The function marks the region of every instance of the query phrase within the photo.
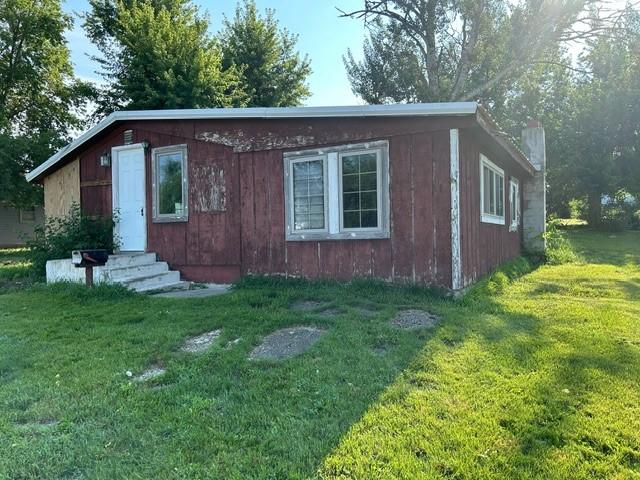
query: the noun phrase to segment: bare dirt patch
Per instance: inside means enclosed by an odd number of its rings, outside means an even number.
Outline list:
[[[166,369],[159,365],[153,365],[147,369],[133,379],[138,382],[142,382],[159,377],[166,373]]]
[[[326,302],[317,301],[315,300],[298,300],[292,304],[290,308],[295,311],[308,312],[328,305]]]
[[[203,334],[189,338],[186,340],[180,349],[182,351],[192,353],[202,353],[211,347],[211,346],[220,335],[222,331],[219,329],[212,331],[203,333]]]
[[[326,318],[333,318],[338,316],[342,314],[342,311],[338,309],[334,308],[329,308],[317,313],[318,316]]]
[[[327,331],[312,327],[294,327],[278,330],[268,335],[264,338],[262,343],[258,346],[250,353],[249,358],[253,360],[280,360],[296,356],[306,351],[320,339]]]
[[[425,328],[432,328],[438,324],[440,320],[440,317],[425,311],[419,310],[404,310],[397,313],[395,317],[391,321],[391,325],[397,328],[409,330],[415,330]]]

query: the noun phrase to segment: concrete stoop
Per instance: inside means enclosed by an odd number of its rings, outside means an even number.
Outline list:
[[[169,290],[186,289],[190,288],[190,282],[180,281],[180,272],[170,270],[166,262],[157,261],[157,255],[153,253],[123,253],[110,256],[104,267],[94,267],[94,283],[102,283],[121,284],[137,292],[145,292],[159,290]],[[84,282],[85,278],[84,269],[74,267],[70,259],[48,261],[46,267],[47,283],[61,281]]]

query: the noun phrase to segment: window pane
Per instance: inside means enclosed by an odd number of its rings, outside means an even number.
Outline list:
[[[377,210],[368,210],[362,211],[361,218],[361,224],[362,228],[373,228],[377,227],[378,221],[377,214]]]
[[[343,209],[346,211],[354,211],[360,209],[360,195],[357,191],[357,193],[345,193],[343,196]]]
[[[489,187],[490,195],[489,212],[487,212],[491,214],[495,214],[496,210],[496,205],[495,182],[495,175],[493,171],[489,170]]]
[[[344,212],[344,218],[343,222],[344,224],[344,228],[360,228],[360,215],[358,211],[354,212]]]
[[[293,173],[294,211],[294,230],[300,230],[321,229],[325,228],[324,204],[325,200],[324,195],[324,177],[323,160],[295,162],[292,166]]]
[[[357,174],[344,174],[343,177],[343,192],[358,192],[360,188],[359,180],[360,176]]]
[[[484,181],[483,190],[483,213],[488,214],[490,213],[490,201],[491,195],[490,182],[490,178],[491,172],[488,168],[483,166],[483,183]]]
[[[183,156],[181,152],[158,155],[157,159],[158,175],[158,213],[161,215],[171,215],[182,216],[184,213],[184,205],[182,188],[183,174]]]
[[[371,172],[377,172],[377,154],[373,153],[366,153],[368,154],[359,155],[360,159],[360,173]]]
[[[361,208],[364,210],[377,210],[377,192],[366,192],[361,194]]]
[[[495,174],[496,180],[496,215],[500,216],[504,216],[504,178],[497,174]]]
[[[342,157],[343,221],[344,229],[367,228],[376,228],[378,224],[378,209],[377,164],[377,153],[364,153],[366,154],[346,155]]]

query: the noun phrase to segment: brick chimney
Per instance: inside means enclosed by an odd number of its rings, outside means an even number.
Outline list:
[[[544,253],[546,243],[542,235],[546,232],[546,163],[545,132],[539,121],[531,120],[522,132],[522,149],[536,170],[534,177],[524,182],[523,189],[523,207],[522,211],[523,231],[523,241],[525,250],[530,253],[537,254]]]

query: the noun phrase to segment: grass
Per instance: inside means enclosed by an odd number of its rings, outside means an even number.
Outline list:
[[[640,478],[640,234],[604,234],[573,230],[567,235],[576,253],[575,262],[533,269],[519,260],[479,285],[461,302],[449,301],[422,289],[390,287],[364,281],[348,284],[245,280],[228,296],[205,299],[157,299],[135,295],[114,287],[36,286],[0,295],[0,478],[220,478],[241,479],[312,478],[406,479],[423,478],[539,478],[543,479]],[[246,356],[264,335],[280,327],[302,324],[317,325],[330,332],[306,354],[280,363],[249,361]],[[387,322],[398,310],[419,307],[441,315],[442,323],[432,331],[409,332],[392,329]],[[196,356],[177,351],[185,337],[222,327],[222,339],[206,355]],[[333,319],[289,310],[290,303],[302,298],[324,301],[343,312]],[[145,384],[133,383],[124,372],[139,372],[156,362],[168,369],[163,377]],[[375,310],[375,316],[364,315],[362,307]],[[228,348],[227,341],[242,339]]]
[[[23,248],[15,248],[11,249],[0,249],[0,289],[6,289],[11,287],[22,286],[30,283],[29,280],[31,274],[30,269],[31,264],[27,259],[27,250]]]

